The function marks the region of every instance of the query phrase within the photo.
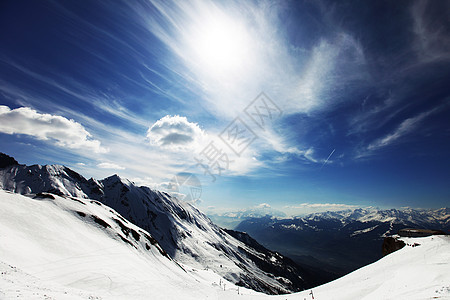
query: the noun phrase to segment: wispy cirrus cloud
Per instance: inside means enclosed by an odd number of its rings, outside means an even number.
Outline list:
[[[355,209],[361,206],[355,205],[338,203],[302,203],[298,204],[290,205],[282,207],[284,211],[290,216],[296,216],[303,215],[311,213],[323,212],[328,211],[338,211],[350,209]]]
[[[411,8],[411,14],[413,21],[413,31],[415,35],[415,45],[414,49],[418,55],[420,62],[425,63],[436,61],[450,61],[450,26],[436,20],[440,18],[435,14],[441,14],[442,20],[446,19],[448,10],[450,9],[449,3],[445,2],[439,3],[448,7],[444,8],[435,5],[434,1],[415,1]]]
[[[123,105],[114,95],[103,93],[90,87],[66,74],[62,74],[48,67],[37,62],[34,64],[29,62],[28,66],[20,64],[4,55],[0,55],[0,62],[28,79],[31,79],[44,85],[47,90],[55,90],[59,93],[72,97],[90,107],[114,117],[139,126],[147,126],[147,121],[143,119]],[[31,96],[22,90],[17,83],[7,82],[0,82],[0,90],[12,97],[19,97],[26,101],[28,105],[39,106],[43,108],[52,107],[51,101],[40,99],[36,93]],[[45,70],[46,74],[51,74],[45,76],[41,70]],[[71,106],[66,104],[67,107]]]
[[[415,130],[421,123],[425,119],[432,115],[437,113],[441,111],[445,106],[439,106],[427,111],[421,113],[413,117],[408,118],[401,122],[395,130],[381,138],[371,143],[367,146],[367,150],[372,151],[385,147],[392,144],[404,136],[409,134]]]
[[[23,134],[35,137],[40,140],[48,141],[52,141],[58,146],[72,149],[93,151],[96,153],[105,153],[110,150],[103,147],[99,140],[93,139],[90,133],[80,124],[71,119],[60,116],[48,114],[42,114],[31,108],[27,107],[22,107],[14,109],[2,105],[0,108],[0,132],[8,134]]]
[[[300,203],[300,204],[289,206],[284,207],[287,208],[314,208],[332,209],[340,209],[353,208],[357,207],[356,205],[352,205],[335,203]]]
[[[265,2],[257,3],[244,3],[230,2],[225,5],[212,1],[193,2],[188,4],[182,2],[170,3],[159,1],[128,5],[131,10],[127,12],[139,18],[134,18],[138,24],[165,45],[171,54],[170,59],[162,58],[160,62],[176,78],[182,78],[185,84],[198,96],[192,104],[195,108],[199,105],[221,123],[231,120],[240,115],[245,107],[262,91],[271,96],[286,116],[297,114],[308,114],[315,111],[332,110],[347,98],[341,96],[345,91],[368,79],[366,60],[364,49],[358,40],[348,32],[337,26],[330,26],[331,32],[300,48],[292,43],[282,32],[285,28],[281,16],[283,12],[283,5],[269,5]],[[304,140],[300,146],[289,137],[290,130],[268,130],[258,134],[260,139],[249,147],[244,157],[238,157],[232,168],[239,166],[239,174],[247,173],[273,162],[260,160],[263,153],[276,152],[287,159],[295,157],[309,164],[322,164],[328,154],[319,153],[310,141]],[[221,54],[226,59],[228,50],[234,56],[226,68],[216,61]],[[221,128],[208,127],[208,133],[220,132]],[[148,84],[154,88],[154,80],[149,79]],[[228,34],[237,28],[238,35]],[[143,75],[147,82],[148,76]]]
[[[152,1],[146,5],[130,5],[136,14],[140,16],[139,23],[161,41],[179,60],[176,64],[171,61],[162,62],[171,71],[181,77],[198,91],[203,107],[220,119],[233,118],[257,95],[262,91],[275,96],[278,104],[286,114],[307,113],[316,109],[328,109],[337,104],[336,94],[362,80],[366,80],[364,49],[354,37],[342,30],[337,29],[331,34],[318,40],[312,46],[296,49],[285,36],[279,33],[284,21],[279,19],[283,6],[249,3],[237,3],[231,2],[223,6],[213,1],[193,2],[188,4],[181,2],[171,4],[158,1]],[[218,52],[229,50],[233,54],[237,45],[239,52],[232,57],[240,61],[233,70],[221,71],[218,65],[211,69],[208,57],[223,54]],[[240,28],[240,39],[232,39],[225,28]],[[218,29],[214,32],[209,32],[210,27]],[[201,46],[210,43],[206,50]],[[239,53],[244,53],[241,58]]]
[[[109,162],[104,162],[97,164],[97,166],[98,168],[107,169],[124,170],[126,168],[117,164]]]

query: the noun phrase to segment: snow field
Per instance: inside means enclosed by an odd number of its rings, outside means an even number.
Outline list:
[[[211,270],[176,262],[163,255],[156,245],[150,245],[150,250],[146,249],[143,237],[138,242],[125,235],[113,221],[120,216],[112,209],[86,199],[73,199],[54,196],[55,199],[29,197],[0,190],[0,299],[275,299],[312,299],[311,290],[289,295],[269,296],[236,286],[222,278]],[[366,266],[332,282],[312,289],[315,300],[382,299],[450,299],[450,236],[433,236],[422,238],[402,238],[408,245],[370,265]],[[193,233],[199,243],[206,242],[208,234]],[[107,228],[89,216],[96,216],[111,227]],[[138,232],[142,230],[124,220],[126,226]],[[119,235],[130,240],[134,247],[121,239]],[[210,264],[222,261],[219,257]],[[409,246],[415,243],[421,244],[415,247]]]

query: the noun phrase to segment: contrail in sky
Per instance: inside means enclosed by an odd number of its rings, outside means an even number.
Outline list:
[[[321,167],[322,170],[323,167],[328,161],[335,151],[335,149],[333,149],[333,150],[328,157]]]

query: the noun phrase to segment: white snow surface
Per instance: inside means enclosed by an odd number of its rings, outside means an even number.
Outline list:
[[[78,183],[74,180],[73,176],[78,174],[61,165],[34,165],[24,168],[21,164],[10,168],[0,169],[0,188],[22,194],[28,194],[34,191],[57,190],[66,195],[71,195],[76,197],[89,198],[81,189]]]
[[[373,230],[379,226],[380,225],[375,225],[375,226],[368,228],[360,230],[355,231],[352,235],[351,233],[351,236],[355,236],[361,234],[366,233]]]
[[[0,299],[312,299],[311,290],[315,299],[450,299],[450,236],[434,236],[422,238],[402,238],[408,245],[374,263],[327,284],[296,294],[276,296],[270,296],[235,286],[211,271],[178,264],[161,253],[158,244],[151,245],[148,251],[144,244],[149,244],[148,233],[124,220],[124,225],[140,233],[139,241],[124,234],[113,219],[121,219],[115,211],[104,205],[85,199],[74,199],[54,196],[55,199],[29,197],[0,190]],[[92,220],[93,214],[108,224],[108,229]],[[122,241],[124,237],[134,246]],[[412,248],[413,243],[421,244]]]
[[[375,300],[382,299],[450,299],[450,236],[432,236],[421,238],[402,238],[409,245],[384,257],[378,261],[355,271],[330,283],[312,289],[315,299],[371,299]],[[298,299],[312,299],[308,292],[299,293]],[[420,244],[419,246],[411,247],[415,243]],[[285,299],[297,299],[294,297],[288,297]]]
[[[56,199],[40,198],[33,198],[0,190],[0,299],[183,299],[217,299],[225,283],[228,289],[238,288],[211,271],[193,268],[181,265],[162,254],[158,245],[152,245],[145,237],[148,233],[128,222],[121,221],[128,227],[142,234],[138,241],[124,234],[113,219],[120,219],[117,213],[106,206],[83,199],[74,199],[52,196]],[[107,229],[92,220],[91,215],[96,216],[111,226]],[[241,287],[240,291],[249,294],[257,293]],[[119,235],[131,242],[135,247],[123,241]],[[146,249],[145,244],[150,245],[150,250]],[[87,215],[82,217],[78,212]]]
[[[150,233],[156,239],[171,258],[197,269],[205,269],[212,270],[220,276],[236,284],[242,282],[249,287],[257,288],[261,291],[281,291],[288,294],[290,281],[286,278],[280,279],[260,269],[242,250],[246,251],[263,260],[269,261],[269,257],[246,245],[228,234],[211,222],[209,218],[192,205],[162,192],[152,190],[146,187],[138,187],[128,180],[114,175],[99,181],[93,179],[87,180],[80,175],[66,167],[58,165],[46,166],[35,165],[31,166],[17,165],[0,170],[0,187],[6,190],[22,194],[34,194],[42,192],[49,192],[68,197],[77,197],[81,199],[94,199],[112,208],[125,218]]]

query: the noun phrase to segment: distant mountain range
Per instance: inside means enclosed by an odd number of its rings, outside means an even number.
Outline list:
[[[394,234],[404,227],[439,229],[447,232],[450,228],[450,213],[448,208],[436,210],[417,210],[413,209],[395,210],[359,209],[311,214],[305,217],[283,218],[275,211],[278,217],[260,216],[273,210],[269,207],[261,207],[232,216],[244,219],[233,231],[221,229],[195,207],[168,194],[135,184],[116,175],[101,180],[87,179],[70,169],[60,165],[21,165],[11,157],[0,153],[0,188],[16,193],[27,195],[53,194],[72,199],[87,199],[111,208],[129,222],[149,233],[148,238],[169,257],[177,262],[201,269],[208,269],[235,284],[271,294],[295,292],[327,282],[377,260],[382,256],[381,248],[383,236]],[[282,255],[288,255],[292,260]]]
[[[274,297],[237,286],[221,277],[210,269],[197,268],[172,260],[149,233],[125,220],[117,211],[95,200],[44,193],[22,195],[0,189],[0,299],[121,299],[125,300],[168,299],[274,299]],[[434,236],[422,238],[401,238],[406,246],[374,263],[357,270],[332,282],[301,292],[275,297],[288,300],[303,299],[330,299],[337,300],[360,299],[448,299],[450,295],[450,275],[448,271],[450,259],[450,236]],[[254,260],[256,267],[267,268],[275,274],[281,268],[295,275],[295,270],[289,266],[273,265],[269,261],[282,260],[288,264],[288,259],[264,248],[245,233],[229,232],[258,251],[260,256]],[[272,258],[266,262],[265,257]]]
[[[433,210],[418,210],[409,208],[401,210],[396,209],[382,210],[372,208],[364,209],[358,209],[333,212],[315,213],[308,216],[284,219],[268,216],[257,218],[249,218],[243,221],[235,229],[246,232],[265,246],[285,254],[304,267],[311,266],[333,274],[336,278],[382,258],[381,246],[384,237],[397,233],[400,228],[422,228],[442,230],[449,233],[450,227],[450,208],[444,208]]]
[[[222,212],[220,213],[213,211],[206,211],[207,216],[216,224],[220,226],[225,228],[232,229],[236,228],[241,222],[250,218],[258,218],[266,216],[276,217],[280,218],[284,218],[287,216],[284,212],[274,209],[269,205],[264,203],[257,206],[249,208],[231,211]]]
[[[193,206],[177,199],[164,192],[156,191],[144,186],[138,187],[131,182],[116,175],[101,180],[87,179],[70,169],[60,165],[21,165],[7,155],[0,154],[0,188],[16,193],[28,195],[56,195],[73,200],[86,199],[111,208],[122,217],[128,221],[148,232],[155,243],[173,260],[196,268],[212,270],[217,274],[235,284],[271,294],[277,294],[299,291],[314,285],[314,281],[309,281],[302,269],[278,253],[269,251],[262,247],[242,242],[215,225],[209,218]],[[123,228],[127,233],[130,229]],[[98,220],[100,226],[103,220]],[[134,242],[128,239],[130,245]]]
[[[253,290],[274,294],[301,291],[296,294],[284,295],[283,299],[309,299],[313,296],[329,299],[412,299],[441,298],[450,295],[448,284],[449,238],[445,236],[416,239],[404,238],[405,247],[374,263],[330,283],[315,287],[374,257],[374,253],[381,257],[381,238],[396,232],[397,228],[416,227],[449,230],[449,208],[430,211],[360,209],[309,215],[303,218],[281,219],[267,216],[245,220],[238,227],[253,232],[280,252],[270,251],[245,232],[221,229],[196,208],[165,193],[138,186],[116,175],[101,180],[87,179],[70,169],[60,165],[30,166],[20,165],[11,157],[0,153],[0,253],[0,286],[0,298],[109,299],[147,299],[151,297],[159,299],[196,299],[213,298],[223,299],[266,298]],[[299,264],[279,253],[292,253]]]

